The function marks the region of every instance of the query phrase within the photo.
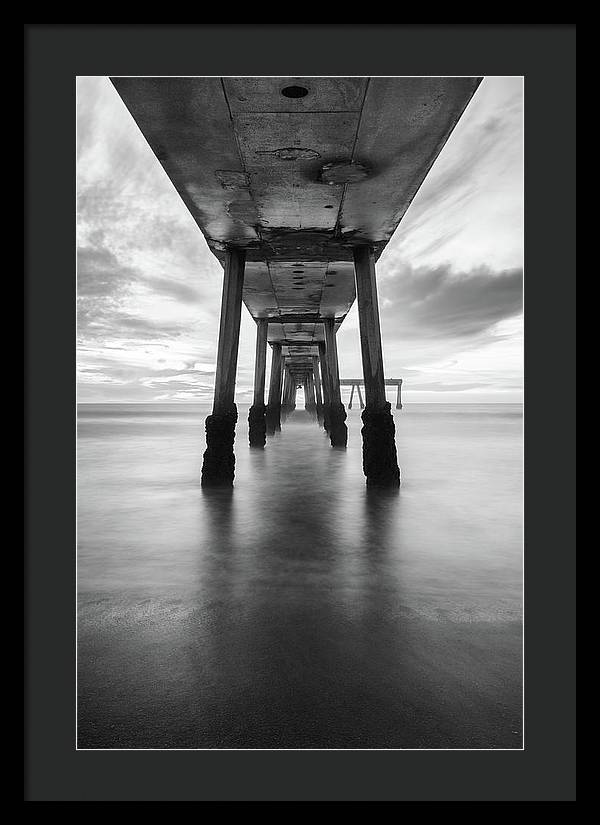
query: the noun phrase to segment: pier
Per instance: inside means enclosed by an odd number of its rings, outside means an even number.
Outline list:
[[[346,410],[342,402],[341,386],[352,386],[349,408],[356,388],[362,409],[363,467],[369,487],[398,487],[400,478],[391,405],[386,399],[386,386],[397,386],[396,409],[401,409],[401,379],[385,379],[376,280],[376,263],[481,81],[477,77],[391,78],[115,77],[111,80],[224,269],[213,409],[206,421],[206,446],[202,470],[202,486],[232,486],[235,473],[234,439],[237,420],[235,389],[241,312],[244,304],[257,324],[253,403],[249,413],[249,440],[251,449],[268,449],[268,436],[276,433],[294,409],[298,386],[303,388],[307,412],[328,432],[331,447],[343,450],[347,442]],[[356,299],[358,307],[363,379],[341,379],[336,334]],[[267,347],[272,349],[267,391]]]
[[[352,403],[355,391],[356,390],[358,396],[360,409],[364,409],[365,405],[363,399],[361,391],[361,385],[364,385],[363,379],[340,379],[340,386],[351,386],[351,391],[348,405],[348,409],[352,409]],[[393,386],[397,388],[396,397],[396,402],[395,406],[398,410],[402,409],[401,389],[402,387],[403,381],[400,377],[399,379],[385,379],[384,383],[386,387],[389,386]]]

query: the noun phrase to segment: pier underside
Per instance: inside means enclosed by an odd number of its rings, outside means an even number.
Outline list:
[[[365,391],[364,434],[366,484],[377,486],[399,485],[393,422],[386,399],[374,266],[480,83],[479,77],[424,78],[312,77],[141,78],[112,78],[115,86],[225,271],[213,416],[208,419],[203,485],[234,483],[233,440],[237,415],[234,402],[240,308],[242,301],[258,325],[267,323],[259,346],[273,346],[280,375],[271,373],[267,405],[257,391],[251,413],[250,446],[265,446],[264,434],[275,433],[281,425],[281,408],[293,406],[293,390],[285,400],[286,373],[303,379],[334,447],[346,446],[345,408],[341,402],[335,333],[358,296]],[[263,358],[256,345],[262,372],[255,375],[255,388],[265,385]],[[322,388],[322,401],[317,401],[317,384]]]

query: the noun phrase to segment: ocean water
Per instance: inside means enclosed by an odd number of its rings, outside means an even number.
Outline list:
[[[78,746],[84,748],[521,748],[522,740],[522,407],[508,404],[409,404],[394,413],[402,488],[392,493],[366,491],[361,464],[360,410],[348,411],[348,448],[331,450],[326,434],[301,412],[291,416],[262,452],[248,449],[246,407],[239,406],[234,491],[203,491],[199,484],[207,409],[199,405],[80,405],[78,413]]]

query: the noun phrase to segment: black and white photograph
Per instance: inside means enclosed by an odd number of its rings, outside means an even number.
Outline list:
[[[524,746],[523,541],[524,77],[480,76],[77,76],[77,552],[76,591],[77,750],[521,750]]]

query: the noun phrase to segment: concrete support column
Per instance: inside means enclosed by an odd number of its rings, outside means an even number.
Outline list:
[[[361,410],[364,409],[365,404],[364,406],[363,398],[361,393],[360,384],[356,384],[357,388],[359,400],[359,405]]]
[[[282,392],[281,419],[282,423],[285,421],[292,409],[291,402],[291,378],[288,367],[284,366],[283,388]]]
[[[284,365],[283,378],[282,401],[282,405],[289,403],[290,389],[290,378],[289,371],[286,365]]]
[[[245,260],[245,250],[232,248],[228,250],[225,263],[218,344],[213,409],[212,414],[208,416],[205,423],[207,448],[204,453],[201,480],[202,486],[233,486],[235,459],[233,448],[237,418],[237,409],[235,403],[235,384],[237,365]]]
[[[288,370],[288,377],[289,381],[288,388],[288,400],[287,402],[291,412],[295,408],[296,388],[296,379],[294,375]]]
[[[280,418],[281,424],[284,423],[287,415],[286,402],[286,393],[288,389],[287,384],[287,372],[285,366],[285,360],[286,359],[282,358],[283,369],[282,370],[282,391],[281,395]]]
[[[321,386],[321,381],[319,371],[319,356],[313,356],[312,358],[315,393],[316,397],[316,410],[318,423],[323,424],[323,402]]]
[[[294,379],[288,368],[287,372],[287,390],[286,403],[291,406],[293,402]]]
[[[249,425],[249,446],[263,448],[266,442],[266,427],[265,414],[266,410],[264,400],[268,323],[268,319],[260,319],[257,324],[253,404],[250,408],[248,417]]]
[[[272,343],[272,354],[268,404],[266,414],[266,431],[268,435],[272,435],[281,429],[280,413],[281,411],[281,394],[282,372],[281,366],[282,362],[281,344],[277,343]]]
[[[332,447],[345,447],[347,443],[347,428],[345,424],[346,412],[342,403],[339,380],[339,369],[335,328],[335,320],[331,318],[324,321],[326,349],[326,359],[329,378],[330,391],[329,432]]]
[[[380,325],[373,249],[367,245],[353,248],[362,356],[366,406],[362,414],[363,458],[363,468],[369,487],[398,487],[400,479],[395,441],[395,427],[390,405],[386,400]]]
[[[307,374],[306,389],[307,387],[307,409],[312,417],[317,417],[317,412],[315,392],[315,386],[314,377],[311,370]]]
[[[397,394],[396,405],[396,409],[402,409],[401,392],[402,380],[400,380],[397,386]]]
[[[319,362],[321,370],[323,397],[323,426],[326,432],[329,432],[330,422],[331,396],[329,375],[327,367],[326,350],[326,346],[324,342],[319,342],[318,346],[319,350]]]

